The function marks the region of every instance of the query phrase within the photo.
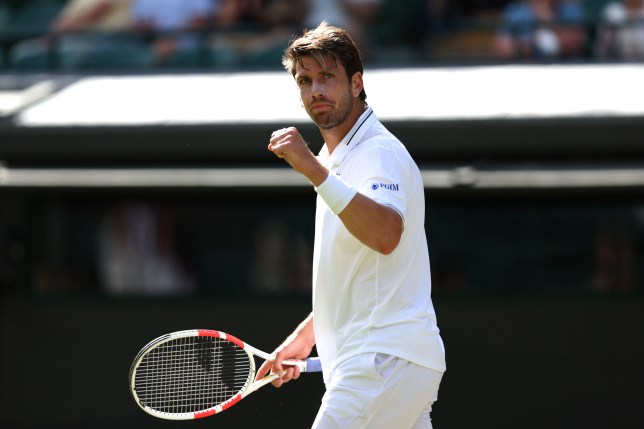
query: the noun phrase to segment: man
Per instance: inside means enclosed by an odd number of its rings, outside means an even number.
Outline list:
[[[151,44],[155,59],[160,64],[167,64],[182,53],[188,56],[194,55],[198,49],[199,40],[198,31],[206,30],[214,18],[218,7],[218,2],[210,0],[193,0],[189,1],[177,0],[133,0],[132,11],[132,23],[135,30],[144,33],[149,33],[154,37]]]
[[[501,17],[501,25],[495,37],[494,48],[498,57],[507,60],[526,59],[581,58],[586,44],[586,37],[584,13],[583,5],[577,0],[516,0],[506,4]]]
[[[115,49],[120,49],[125,42],[129,40],[125,36],[130,27],[130,11],[132,0],[69,0],[65,4],[51,25],[49,33],[41,37],[22,40],[13,47],[11,53],[12,61],[18,64],[27,64],[40,58],[44,61],[49,61],[48,58],[53,50],[61,67],[71,69],[85,66],[99,52],[110,52]]]
[[[313,312],[274,353],[275,359],[264,363],[258,371],[258,379],[270,371],[283,375],[273,383],[277,387],[299,376],[299,369],[282,365],[282,360],[307,358],[315,344],[322,363],[326,392],[313,427],[317,429],[383,428],[390,429],[431,428],[429,416],[445,366],[444,352],[430,295],[431,287],[428,252],[424,227],[424,188],[418,168],[402,144],[382,126],[366,103],[359,52],[347,32],[323,22],[320,26],[292,42],[284,54],[283,63],[292,74],[299,88],[302,105],[319,128],[325,143],[318,157],[313,155],[296,128],[281,129],[272,134],[268,148],[311,182],[318,194],[317,204],[313,269]]]
[[[372,53],[371,34],[371,29],[375,25],[379,13],[383,10],[384,0],[309,0],[305,2],[308,6],[308,12],[304,19],[305,26],[316,26],[320,21],[324,20],[333,25],[347,30],[356,44],[361,47],[361,53],[365,56],[369,57]]]

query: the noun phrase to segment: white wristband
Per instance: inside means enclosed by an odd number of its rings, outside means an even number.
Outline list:
[[[332,212],[337,215],[343,211],[357,193],[357,191],[342,181],[340,177],[334,173],[330,172],[328,176],[325,180],[319,187],[315,188],[316,192],[320,195]]]

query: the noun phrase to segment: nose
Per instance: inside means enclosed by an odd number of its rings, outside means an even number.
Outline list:
[[[323,96],[323,85],[318,81],[317,80],[313,80],[311,87],[311,96],[314,98],[319,98]]]

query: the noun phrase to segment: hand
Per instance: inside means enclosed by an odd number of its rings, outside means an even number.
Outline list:
[[[276,353],[274,361],[269,360],[265,361],[256,373],[256,380],[259,380],[264,377],[269,373],[274,373],[281,374],[281,377],[276,379],[272,382],[273,386],[280,388],[283,384],[295,379],[298,379],[300,375],[300,369],[296,366],[283,366],[282,362],[285,358],[278,357]]]
[[[320,164],[315,155],[311,152],[303,138],[297,129],[292,127],[275,130],[271,135],[270,141],[267,148],[278,157],[283,159],[289,163],[295,171],[305,176],[312,182],[314,186],[319,186],[326,178],[328,174],[328,170]]]
[[[299,367],[285,366],[281,363],[285,360],[295,360],[304,359],[309,356],[315,343],[312,331],[312,316],[309,316],[298,328],[273,354],[274,359],[265,361],[256,373],[256,381],[267,375],[269,372],[274,373],[281,374],[281,378],[276,379],[272,383],[275,387],[279,387],[283,384],[299,377],[300,373]]]
[[[268,147],[275,155],[286,160],[290,163],[289,156],[294,161],[302,157],[307,158],[312,155],[299,131],[293,127],[278,129],[272,133]]]

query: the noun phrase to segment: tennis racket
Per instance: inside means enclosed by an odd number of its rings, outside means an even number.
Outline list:
[[[256,371],[254,355],[269,361],[274,357],[249,345],[234,336],[216,330],[185,330],[164,335],[152,341],[139,352],[131,367],[129,377],[130,390],[138,405],[146,412],[158,418],[173,420],[184,420],[202,418],[222,412],[253,392],[278,378],[278,374],[269,374],[260,380],[254,381]],[[304,361],[283,361],[285,365],[298,366],[302,372],[321,372],[321,366],[318,358],[311,358]]]

